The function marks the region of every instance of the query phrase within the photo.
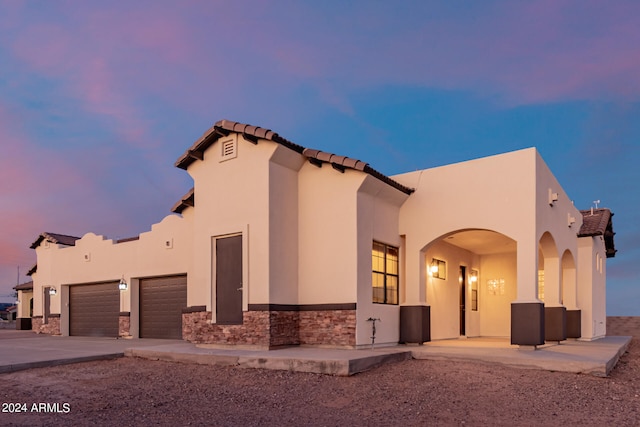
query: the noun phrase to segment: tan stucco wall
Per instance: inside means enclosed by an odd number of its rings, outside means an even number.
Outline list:
[[[358,253],[357,242],[357,200],[356,193],[364,178],[363,174],[353,171],[338,172],[326,164],[319,168],[307,162],[300,170],[299,179],[299,304],[350,303],[356,302]]]
[[[438,242],[428,248],[425,254],[425,261],[427,265],[435,258],[446,262],[446,279],[434,278],[431,274],[427,274],[426,286],[427,290],[427,299],[431,307],[431,336],[432,340],[456,338],[460,336],[460,294],[461,290],[460,273],[460,266],[467,266],[467,274],[472,269],[480,270],[479,257],[468,251],[444,242]],[[467,306],[468,310],[465,310],[466,327],[468,336],[480,335],[478,322],[483,310],[476,312],[471,312],[469,285],[465,290]],[[469,332],[474,329],[479,332],[475,334]],[[483,298],[479,298],[480,303]]]
[[[379,319],[376,323],[376,330],[375,343],[383,345],[397,343],[399,339],[399,305],[385,304],[373,304],[372,299],[372,246],[373,240],[400,248],[400,272],[399,295],[401,304],[405,293],[403,288],[404,274],[402,267],[404,260],[404,244],[398,230],[398,220],[400,207],[409,196],[370,176],[366,176],[357,192],[357,264],[358,268],[357,291],[357,319],[356,342],[359,346],[370,345],[372,333],[372,323],[368,318]]]
[[[212,278],[215,274],[213,259],[215,254],[212,248],[215,238],[233,234],[243,234],[243,303],[245,310],[249,303],[269,303],[269,297],[270,260],[269,245],[269,160],[276,148],[274,144],[266,143],[253,144],[233,133],[228,138],[224,138],[204,152],[204,161],[196,161],[189,166],[188,172],[194,180],[196,204],[194,209],[193,266],[189,279],[188,306],[205,305],[210,312],[215,297]],[[221,146],[226,140],[235,140],[237,144],[237,158],[221,161]]]
[[[578,261],[579,268],[577,272],[578,288],[578,305],[581,310],[581,317],[582,339],[589,340],[596,339],[606,335],[606,260],[604,240],[601,236],[579,238]]]
[[[30,301],[33,296],[33,290],[26,291],[20,290],[18,293],[18,299],[19,303],[18,305],[16,314],[17,318],[31,318],[30,309]]]
[[[61,315],[61,330],[63,335],[68,334],[69,315],[68,310],[68,286],[120,280],[123,276],[129,285],[127,291],[121,291],[121,311],[132,311],[132,320],[137,319],[137,305],[131,303],[136,281],[140,278],[188,273],[190,264],[192,243],[191,216],[187,214],[183,217],[173,215],[167,216],[159,223],[153,225],[151,231],[140,234],[139,240],[118,243],[92,233],[88,233],[70,247],[44,242],[36,249],[38,261],[38,272],[32,276],[34,283],[34,316],[43,315],[44,287],[55,287],[58,293],[50,297],[50,313]]]
[[[537,256],[536,223],[536,178],[535,174],[537,153],[534,148],[501,155],[395,176],[398,181],[408,186],[416,188],[416,191],[402,207],[400,213],[400,234],[406,234],[407,254],[407,303],[412,304],[430,304],[424,293],[426,278],[423,251],[425,246],[449,233],[467,229],[480,229],[496,231],[518,242],[518,301],[537,301],[534,284],[537,279],[537,270],[535,262]]]

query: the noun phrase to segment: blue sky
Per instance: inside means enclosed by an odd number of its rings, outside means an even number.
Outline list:
[[[640,254],[639,192],[640,128],[640,3],[633,1],[453,1],[354,2],[250,1],[111,1],[8,1],[0,3],[0,281],[0,295],[8,294],[17,281],[17,266],[24,274],[36,261],[30,245],[43,230],[80,236],[89,231],[115,238],[131,236],[150,229],[192,185],[187,174],[172,164],[214,122],[223,118],[266,127],[299,144],[361,159],[389,175],[535,146],[579,209],[588,209],[596,199],[613,211],[618,255],[608,262],[608,314],[640,316],[640,274],[635,266]]]

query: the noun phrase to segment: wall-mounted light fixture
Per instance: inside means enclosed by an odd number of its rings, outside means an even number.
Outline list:
[[[119,288],[119,290],[123,291],[127,290],[128,286],[126,281],[125,280],[124,275],[123,275],[120,281],[118,286]]]
[[[429,271],[432,277],[442,279],[446,279],[446,262],[435,258],[433,258],[430,266]]]
[[[549,188],[548,191],[548,202],[550,206],[553,206],[554,204],[558,199],[558,194],[557,192],[553,192],[551,188]]]
[[[53,296],[57,294],[57,291],[55,287],[50,287],[49,289],[49,293],[52,297]]]
[[[571,216],[571,215],[569,212],[567,215],[568,226],[571,227],[576,221],[575,217]]]
[[[472,285],[477,283],[478,281],[478,271],[476,270],[471,270],[469,281]]]

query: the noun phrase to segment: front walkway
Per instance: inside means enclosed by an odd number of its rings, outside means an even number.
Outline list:
[[[308,372],[346,376],[372,369],[384,364],[412,359],[451,360],[494,364],[525,368],[590,374],[598,376],[607,376],[629,344],[632,337],[607,337],[593,342],[565,341],[560,344],[546,345],[535,350],[523,350],[509,344],[508,340],[469,339],[434,341],[421,346],[399,346],[352,350],[293,347],[274,350],[258,350],[202,348],[184,341],[151,339],[124,340],[111,338],[69,337],[38,335],[30,331],[0,330],[0,373],[32,368],[127,356],[180,362]]]

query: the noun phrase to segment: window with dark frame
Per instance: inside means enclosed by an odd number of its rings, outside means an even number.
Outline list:
[[[372,249],[372,277],[373,303],[390,304],[398,304],[399,272],[399,248],[374,241]]]

